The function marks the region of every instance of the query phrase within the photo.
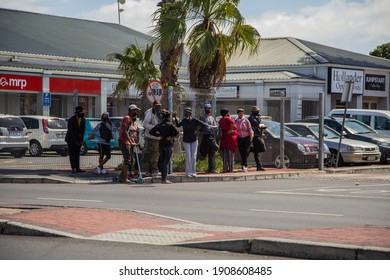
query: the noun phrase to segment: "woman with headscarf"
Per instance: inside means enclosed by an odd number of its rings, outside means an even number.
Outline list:
[[[242,171],[247,172],[247,160],[250,152],[250,148],[253,136],[253,132],[250,121],[244,116],[244,109],[238,109],[237,112],[238,116],[235,120],[235,123],[237,127],[237,131],[238,149],[239,152],[241,157],[241,161]]]
[[[237,150],[238,145],[236,127],[234,120],[230,116],[228,109],[221,109],[220,112],[222,117],[219,121],[219,126],[222,134],[220,142],[220,147],[222,152],[223,162],[223,173],[230,172],[234,171],[233,165],[234,167],[234,154]]]

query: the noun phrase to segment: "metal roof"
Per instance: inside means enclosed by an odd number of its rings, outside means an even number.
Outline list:
[[[122,53],[125,48],[130,44],[135,44],[142,47],[151,42],[150,37],[145,34],[117,24],[85,20],[20,11],[4,9],[0,9],[0,51],[6,51],[57,56],[103,60],[107,60],[107,55],[115,52]],[[160,56],[155,56],[158,61]]]

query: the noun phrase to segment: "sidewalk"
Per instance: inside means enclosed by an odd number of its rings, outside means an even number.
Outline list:
[[[270,255],[309,259],[375,259],[390,260],[390,227],[369,226],[291,230],[272,230],[253,228],[208,225],[159,216],[148,213],[121,210],[105,209],[72,208],[50,207],[34,207],[15,205],[0,205],[0,229],[2,234],[51,236],[108,241],[128,242],[147,244],[183,246],[204,249],[222,250],[236,252]],[[195,178],[189,178],[181,173],[172,174],[169,179],[176,183],[195,182],[203,183],[219,181],[234,181],[280,179],[296,176],[306,177],[315,176],[330,176],[344,179],[349,175],[351,179],[368,180],[379,180],[390,184],[390,165],[378,165],[376,166],[367,166],[349,167],[319,171],[315,169],[307,170],[281,169],[268,169],[264,172],[257,172],[253,170],[228,174],[200,174]],[[68,171],[56,170],[24,171],[21,176],[20,170],[10,170],[0,169],[0,183],[112,183],[112,179],[118,172],[112,170],[108,175],[95,175],[92,169],[85,173],[72,174]],[[162,178],[145,178],[144,184],[160,183]],[[371,171],[377,171],[371,175],[366,173]]]

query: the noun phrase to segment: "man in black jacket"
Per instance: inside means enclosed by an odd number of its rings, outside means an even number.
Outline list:
[[[80,151],[84,136],[86,127],[85,114],[82,106],[77,106],[74,114],[68,121],[68,128],[65,140],[67,143],[69,151],[69,157],[72,173],[76,173],[85,172],[85,171],[80,169]]]
[[[262,166],[260,158],[261,154],[261,153],[265,151],[265,146],[264,141],[262,138],[262,129],[260,128],[261,120],[260,110],[258,106],[253,106],[251,112],[252,110],[251,114],[248,119],[250,121],[254,135],[252,140],[254,157],[256,164],[257,171],[265,171],[265,170]]]
[[[170,121],[170,112],[166,110],[162,110],[161,113],[162,118],[162,122],[153,127],[149,132],[152,135],[156,137],[160,137],[159,146],[159,153],[161,164],[162,184],[171,184],[172,182],[167,179],[168,169],[170,162],[173,150],[174,138],[178,136],[179,132],[173,125]]]

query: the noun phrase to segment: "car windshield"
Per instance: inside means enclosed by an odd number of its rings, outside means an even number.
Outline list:
[[[48,119],[47,122],[47,126],[51,129],[67,129],[67,123],[65,119]]]
[[[353,134],[364,134],[375,133],[377,132],[368,126],[356,121],[352,120],[345,120],[345,127],[350,130]]]
[[[272,121],[268,122],[262,122],[267,126],[267,130],[271,133],[276,137],[280,137],[280,123]],[[300,135],[288,127],[285,126],[284,135],[286,137],[300,137]]]
[[[338,133],[334,130],[330,128],[325,125],[324,128],[324,134],[326,139],[335,139],[340,137],[340,134]],[[317,138],[319,137],[319,125],[310,125],[311,130],[314,132]]]
[[[6,117],[8,116],[0,118],[0,127],[16,129],[22,130],[25,126],[23,122],[20,118],[10,117],[12,116]]]

